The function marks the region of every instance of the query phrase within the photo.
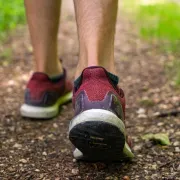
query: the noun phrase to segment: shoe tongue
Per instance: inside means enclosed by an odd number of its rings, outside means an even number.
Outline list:
[[[76,79],[74,83],[75,87],[79,87],[81,84],[86,82],[91,79],[91,80],[94,79],[99,79],[107,81],[107,77],[113,84],[113,85],[117,86],[118,82],[119,82],[119,78],[115,75],[111,73],[106,71],[103,67],[89,67],[85,69],[84,70],[79,78]]]
[[[49,78],[48,75],[45,74],[40,72],[36,72],[32,75],[32,79],[31,77],[32,81],[33,79],[41,81],[45,81],[50,79]]]

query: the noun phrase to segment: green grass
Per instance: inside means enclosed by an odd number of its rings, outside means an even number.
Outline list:
[[[22,0],[0,0],[0,40],[1,40],[7,36],[8,32],[9,32],[17,27],[17,25],[21,24],[25,22],[24,9],[24,1]]]
[[[176,85],[180,86],[180,4],[176,3],[173,3],[169,1],[159,2],[159,0],[155,3],[151,4],[144,4],[139,2],[135,0],[127,0],[127,1],[124,5],[125,12],[129,14],[129,17],[135,20],[138,28],[140,36],[149,42],[158,43],[163,51],[163,52],[174,55],[176,60],[172,63],[174,65],[171,67],[174,74],[174,78]],[[131,2],[133,2],[133,7],[132,9]]]
[[[138,9],[137,16],[138,25],[140,26],[140,32],[141,36],[148,39],[149,40],[157,40],[164,44],[165,50],[168,50],[174,52],[178,52],[178,50],[180,43],[180,7],[178,4],[174,3],[163,3],[165,4],[160,4],[148,5],[146,6],[140,5]]]

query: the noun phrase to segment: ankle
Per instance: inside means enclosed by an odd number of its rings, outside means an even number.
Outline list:
[[[44,65],[39,65],[39,66],[37,65],[36,71],[45,73],[46,74],[50,77],[54,77],[59,75],[63,73],[63,68],[61,63],[58,59],[57,62],[44,63],[46,64]]]

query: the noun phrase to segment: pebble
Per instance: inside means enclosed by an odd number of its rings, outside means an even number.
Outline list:
[[[75,159],[73,159],[74,164],[76,162],[78,161]]]
[[[151,179],[157,179],[158,175],[157,174],[153,174],[151,177]]]
[[[53,123],[53,127],[56,128],[58,128],[58,125],[55,123]]]
[[[13,86],[17,83],[13,80],[9,80],[8,83],[9,86]]]
[[[39,169],[35,169],[35,172],[40,172],[40,170]]]
[[[114,177],[113,176],[109,176],[104,179],[106,180],[113,180]]]
[[[173,156],[175,154],[171,152],[166,153],[170,156]]]
[[[177,168],[177,171],[180,171],[180,164]]]
[[[7,169],[11,172],[15,171],[15,168],[10,167]]]
[[[179,147],[175,147],[175,152],[180,153],[180,148]]]
[[[172,144],[175,146],[179,146],[180,144],[178,141],[177,141]]]
[[[58,164],[57,162],[56,167],[59,168],[60,166],[59,162]]]
[[[47,153],[44,151],[42,154],[42,155],[47,156]]]
[[[145,114],[139,114],[138,117],[139,118],[143,119],[147,118],[147,115]]]
[[[138,114],[145,114],[145,109],[144,108],[140,108],[136,111],[137,113]]]
[[[17,143],[16,143],[12,146],[15,148],[21,149],[22,147],[22,145]]]
[[[130,180],[129,176],[125,176],[124,175],[123,180]]]
[[[153,170],[156,170],[157,169],[157,165],[155,164],[154,164],[151,166]]]
[[[55,180],[60,180],[60,177],[56,177]]]
[[[163,126],[165,124],[162,122],[160,122],[156,125],[159,126]]]
[[[73,168],[75,169],[72,169],[71,173],[72,171],[72,174],[76,175],[80,172],[79,171],[77,168]]]
[[[19,162],[21,162],[25,164],[26,162],[27,164],[27,160],[25,159],[20,159]]]
[[[138,151],[142,149],[142,145],[135,145],[133,148],[134,151]]]

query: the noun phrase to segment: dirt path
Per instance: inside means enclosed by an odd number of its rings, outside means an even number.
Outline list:
[[[167,81],[164,68],[164,62],[168,61],[170,57],[168,55],[159,53],[157,48],[142,42],[137,36],[132,24],[125,20],[119,18],[117,23],[116,46],[115,51],[116,63],[120,80],[120,85],[125,89],[127,100],[127,122],[128,130],[132,136],[134,144],[134,150],[136,157],[132,162],[107,164],[101,163],[90,163],[74,162],[72,155],[72,147],[67,137],[68,124],[73,115],[72,104],[67,105],[62,107],[61,115],[57,118],[50,121],[32,121],[28,119],[23,119],[19,114],[19,109],[20,105],[23,101],[23,91],[33,66],[32,61],[32,49],[29,42],[27,29],[23,28],[13,35],[3,47],[0,47],[0,61],[2,65],[0,67],[0,104],[0,179],[19,180],[36,180],[40,179],[47,180],[51,180],[85,179],[89,180],[94,179],[99,180],[104,179],[108,180],[129,179],[138,179],[136,180],[150,179],[155,180],[160,179],[169,180],[180,179],[180,170],[179,157],[180,151],[179,147],[180,137],[180,117],[175,117],[153,118],[154,112],[166,112],[172,109],[176,109],[180,104],[180,98],[170,82]],[[61,44],[59,48],[65,65],[69,70],[69,75],[73,80],[73,75],[78,58],[78,49],[77,44],[76,28],[73,15],[67,11],[62,18],[61,31],[59,37]],[[145,142],[140,137],[148,132],[153,133],[164,132],[168,133],[172,143],[169,147],[164,147],[156,145],[151,142]],[[12,55],[6,50],[3,54],[5,48],[11,48],[13,52]]]

